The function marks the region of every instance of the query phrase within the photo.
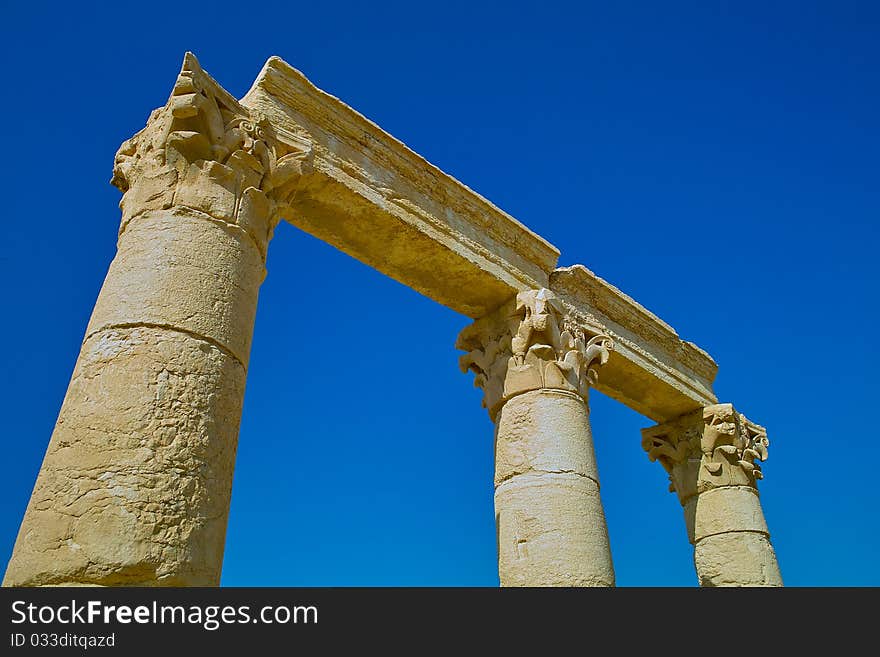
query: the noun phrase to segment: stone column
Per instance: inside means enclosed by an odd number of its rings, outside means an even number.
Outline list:
[[[700,586],[782,586],[782,579],[760,503],[756,482],[763,477],[759,462],[767,459],[769,442],[764,428],[751,422],[729,404],[718,404],[703,408],[672,421],[642,430],[642,445],[652,461],[659,461],[670,476],[670,491],[676,492],[684,509],[688,538],[694,546],[694,560]]]
[[[545,289],[520,292],[514,302],[464,329],[456,346],[469,352],[460,358],[462,369],[476,372],[476,384],[484,389],[484,404],[495,424],[495,503],[500,581],[502,586],[614,586],[614,574],[589,421],[588,392],[598,375],[598,368],[607,361],[613,343],[551,293]]]
[[[145,128],[119,148],[112,182],[124,192],[118,249],[102,287],[4,579],[4,585],[218,585],[220,576],[236,447],[259,286],[264,278],[266,251],[277,217],[303,168],[309,151],[294,139],[282,140],[213,81],[188,53],[168,104],[152,113]]]

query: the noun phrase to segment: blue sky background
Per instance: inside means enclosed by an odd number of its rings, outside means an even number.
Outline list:
[[[871,459],[878,386],[878,212],[880,205],[880,4],[873,2],[700,2],[444,3],[88,3],[0,2],[0,35],[5,153],[0,164],[6,191],[0,266],[5,293],[0,379],[4,451],[0,481],[0,564],[8,559],[93,306],[115,247],[119,193],[108,184],[115,150],[167,99],[186,49],[231,93],[243,96],[268,56],[276,55],[561,248],[560,265],[584,263],[711,353],[720,364],[716,394],[770,430],[770,456],[759,490],[787,585],[880,585],[878,492]],[[492,500],[492,427],[469,376],[458,373],[455,336],[469,321],[285,224],[273,241],[255,329],[222,581],[224,585],[498,585]],[[618,584],[692,586],[696,582],[681,510],[660,468],[641,451],[639,430],[652,422],[594,392],[592,421]]]

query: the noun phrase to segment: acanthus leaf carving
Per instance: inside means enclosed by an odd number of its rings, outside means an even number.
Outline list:
[[[697,483],[701,460],[700,444],[702,432],[698,423],[692,423],[682,426],[666,424],[642,430],[642,447],[647,452],[649,460],[659,462],[670,477],[669,491],[677,493],[682,503],[697,492]]]
[[[586,398],[590,386],[597,383],[599,370],[608,360],[613,349],[613,341],[597,328],[584,322],[550,290],[543,288],[520,292],[511,303],[503,307],[490,318],[483,318],[465,329],[459,337],[457,347],[468,352],[458,359],[463,372],[472,371],[475,375],[475,385],[484,391],[483,404],[493,418],[504,401],[520,393],[540,389],[556,389],[569,391]]]
[[[703,457],[703,468],[700,474],[700,483],[704,489],[721,486],[736,485],[755,487],[763,475],[759,462],[767,459],[769,443],[765,428],[751,422],[743,415],[739,413],[729,404],[718,404],[706,407],[703,412],[704,428],[701,446]]]
[[[714,404],[672,421],[642,431],[642,446],[651,461],[659,461],[670,476],[670,490],[677,493],[682,503],[693,495],[724,486],[757,486],[757,481],[763,478],[760,462],[767,460],[769,443],[766,430],[736,411],[731,404]]]
[[[115,159],[112,183],[123,191],[121,232],[133,218],[147,211],[184,207],[203,213],[216,220],[241,228],[254,240],[264,257],[271,234],[295,191],[298,181],[310,168],[311,146],[307,139],[279,137],[268,122],[252,114],[205,73],[192,53],[187,53],[167,105],[152,112],[145,128],[121,145]]]

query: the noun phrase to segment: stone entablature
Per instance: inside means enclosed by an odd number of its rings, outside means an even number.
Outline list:
[[[492,203],[434,165],[337,98],[315,87],[304,75],[277,57],[270,58],[240,104],[266,117],[273,127],[304,138],[311,142],[314,174],[305,178],[285,220],[449,308],[475,319],[490,312],[520,291],[545,286],[560,254],[557,248]]]
[[[616,347],[603,372],[602,378],[596,385],[597,389],[657,422],[667,421],[700,407],[718,402],[711,386],[719,369],[712,358],[695,344],[682,340],[673,328],[627,295],[582,265],[557,268],[550,276],[550,289],[578,311],[590,324],[600,327],[614,342]]]
[[[555,269],[560,251],[508,214],[437,167],[335,97],[317,88],[301,73],[278,58],[270,58],[240,105],[266,118],[276,132],[295,135],[311,145],[311,173],[302,177],[285,220],[449,308],[475,319],[494,312],[519,292],[546,287],[568,302],[617,345],[596,388],[656,421],[664,421],[715,401],[712,385],[717,367],[710,357],[694,344],[680,339],[671,327],[583,266]]]

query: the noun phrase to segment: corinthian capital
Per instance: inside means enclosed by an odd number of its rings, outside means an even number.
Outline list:
[[[194,55],[188,52],[167,104],[152,112],[145,128],[123,143],[116,155],[112,183],[123,191],[121,232],[133,218],[145,212],[181,208],[197,211],[220,222],[239,227],[253,238],[263,255],[279,215],[295,190],[298,179],[307,170],[311,147],[308,141],[291,134],[281,136],[266,122],[241,105],[202,69]]]
[[[676,492],[683,504],[692,495],[723,486],[756,486],[763,475],[759,462],[767,459],[769,442],[765,428],[750,421],[730,404],[716,404],[697,410],[672,421],[642,430],[642,446],[651,461],[658,461],[670,475],[670,491]]]
[[[504,401],[520,393],[540,389],[556,389],[570,391],[586,398],[590,385],[597,383],[599,368],[606,363],[613,348],[612,340],[597,328],[587,323],[548,289],[521,291],[513,301],[489,316],[478,320],[461,332],[456,347],[468,352],[459,359],[462,372],[473,371],[476,375],[475,384],[484,390],[483,404],[493,418]]]

